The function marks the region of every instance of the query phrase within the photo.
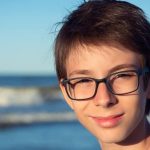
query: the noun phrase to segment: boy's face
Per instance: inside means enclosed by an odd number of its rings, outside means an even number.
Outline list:
[[[93,134],[99,139],[101,143],[116,143],[124,141],[125,142],[131,141],[131,139],[137,137],[141,136],[144,128],[145,112],[145,106],[147,94],[148,92],[143,90],[143,82],[142,77],[140,77],[138,90],[132,93],[124,95],[114,95],[109,92],[105,84],[106,83],[100,83],[95,97],[88,100],[81,101],[77,101],[69,99],[66,93],[64,86],[60,85],[64,96],[67,102],[70,106],[75,112],[80,122]],[[120,71],[135,70],[142,67],[142,59],[139,55],[120,46],[116,47],[107,46],[103,45],[101,46],[90,46],[78,47],[75,53],[71,53],[66,65],[67,71],[67,75],[68,79],[72,78],[81,77],[90,77],[100,79],[105,77],[112,73],[118,72]],[[117,67],[119,69],[113,69]]]

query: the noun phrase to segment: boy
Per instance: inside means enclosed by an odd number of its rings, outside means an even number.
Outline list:
[[[148,122],[146,117],[149,112],[150,96],[149,73],[150,69],[150,24],[147,20],[142,10],[136,6],[124,1],[110,0],[93,0],[82,4],[68,16],[57,36],[55,46],[55,57],[56,69],[62,92],[66,101],[75,112],[79,121],[97,138],[101,146],[102,150],[122,150],[126,149],[131,150],[146,150],[150,149],[150,125]]]

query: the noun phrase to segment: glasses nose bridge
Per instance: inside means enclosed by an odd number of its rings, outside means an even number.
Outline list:
[[[101,78],[103,79],[98,79],[94,80],[96,81],[97,88],[98,87],[100,83],[105,83],[107,87],[107,79],[105,78]]]

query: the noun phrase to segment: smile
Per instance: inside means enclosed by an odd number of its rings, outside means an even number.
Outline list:
[[[122,119],[124,114],[123,113],[121,114],[113,115],[105,117],[93,117],[91,118],[95,121],[93,122],[97,122],[95,123],[98,124],[100,127],[105,128],[111,128],[116,126],[120,123]]]

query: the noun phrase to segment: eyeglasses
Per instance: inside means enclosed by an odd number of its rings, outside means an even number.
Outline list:
[[[137,90],[139,86],[139,77],[144,74],[150,71],[149,70],[148,68],[147,68],[143,68],[145,69],[131,70],[122,71],[114,73],[113,73],[104,78],[100,79],[91,78],[89,77],[81,77],[68,79],[64,79],[62,82],[62,84],[65,88],[67,94],[70,99],[79,101],[83,100],[87,100],[92,98],[96,95],[98,87],[100,83],[105,83],[107,88],[112,94],[117,95],[123,95],[131,93]]]

